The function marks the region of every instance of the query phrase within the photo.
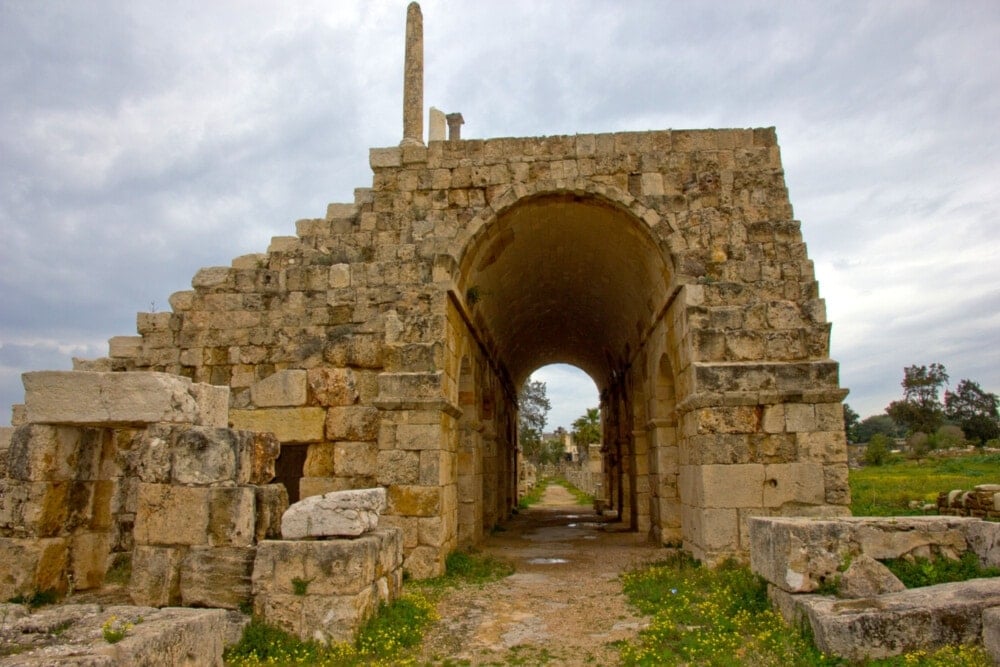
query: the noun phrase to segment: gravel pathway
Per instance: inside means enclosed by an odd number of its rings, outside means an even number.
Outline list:
[[[435,664],[492,664],[611,665],[618,663],[618,649],[611,643],[634,637],[646,621],[627,606],[618,576],[623,572],[665,556],[664,551],[647,541],[646,536],[623,531],[621,525],[596,515],[590,506],[577,505],[574,497],[560,485],[549,485],[541,503],[521,512],[487,540],[480,550],[514,563],[516,574],[481,587],[466,587],[448,592],[437,605],[441,618],[425,637],[422,658]]]

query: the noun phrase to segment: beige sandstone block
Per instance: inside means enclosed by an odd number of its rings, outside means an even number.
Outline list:
[[[259,542],[265,539],[280,539],[280,527],[281,518],[289,505],[288,492],[283,484],[270,484],[254,487],[255,499],[255,513],[256,517],[255,530],[255,542]]]
[[[339,477],[326,476],[322,477],[302,477],[300,480],[300,499],[312,496],[323,495],[331,492],[349,490],[357,487],[354,478],[347,478]],[[367,482],[363,486],[371,486]]]
[[[399,485],[410,485],[418,483],[420,470],[420,457],[419,452],[396,450],[379,450],[376,456],[376,468],[375,473],[377,483],[382,486]]]
[[[395,440],[395,448],[401,450],[438,450],[444,448],[444,435],[442,427],[438,424],[401,424],[396,427]]]
[[[129,584],[129,594],[134,604],[161,607],[181,604],[180,585],[180,569],[186,550],[182,548],[151,546],[136,544],[132,554],[131,576]]]
[[[331,442],[324,442],[322,443],[315,443],[308,446],[306,457],[303,467],[303,476],[308,477],[332,477],[335,473],[335,445]]]
[[[422,486],[401,485],[388,488],[389,506],[389,513],[406,516],[435,516],[440,514],[441,502],[441,488],[436,486]]]
[[[142,336],[116,336],[109,339],[109,357],[114,358],[135,358],[139,356],[141,350],[142,340]]]
[[[415,579],[424,579],[439,576],[444,573],[444,556],[439,548],[428,546],[417,546],[406,555],[404,562],[404,570]]]
[[[138,488],[138,503],[133,533],[136,545],[203,545],[208,543],[210,519],[209,505],[212,489],[205,487],[194,487],[139,483]]]
[[[38,591],[53,590],[57,592],[65,592],[67,584],[66,575],[69,559],[68,538],[28,539],[0,537],[0,599],[7,600],[18,595],[29,596]]]
[[[140,423],[188,423],[214,425],[226,423],[225,413],[219,413],[221,393],[228,397],[228,387],[197,387],[187,378],[157,372],[106,373],[75,371],[41,371],[23,374],[27,421],[37,423],[83,425],[130,425]]]
[[[179,591],[182,605],[190,607],[206,607],[230,609],[239,609],[251,600],[251,577],[256,553],[256,549],[251,547],[229,548],[191,549],[182,559],[179,569]]]
[[[307,371],[296,369],[279,371],[250,386],[252,404],[259,408],[304,406],[307,402]]]
[[[74,535],[70,541],[70,571],[73,576],[74,587],[78,590],[100,588],[103,584],[109,561],[109,556],[111,548],[111,537],[109,532],[87,532]]]
[[[818,463],[790,463],[786,464],[769,464],[764,467],[766,479],[763,486],[763,507],[779,507],[787,503],[795,503],[819,505],[825,503],[825,488],[823,466]]]
[[[208,544],[212,546],[237,547],[246,547],[253,544],[256,530],[255,492],[253,487],[242,486],[238,487],[212,487],[209,496]]]
[[[348,368],[328,368],[324,367],[311,369],[307,373],[307,379],[310,391],[320,405],[325,406],[347,406],[356,404],[359,399],[359,394],[355,372]]]
[[[305,595],[341,595],[354,594],[371,585],[375,579],[381,541],[373,533],[350,539],[337,539],[318,541],[265,541],[258,544],[252,579],[254,596],[290,595],[295,593],[296,587],[294,580],[307,582]]]
[[[341,441],[334,444],[335,472],[339,476],[374,477],[377,472],[377,464],[378,446],[376,442],[357,442]]]
[[[326,434],[328,440],[374,441],[378,439],[379,413],[378,408],[363,406],[345,406],[343,407],[330,407],[326,413]]]
[[[234,429],[273,433],[281,443],[300,443],[321,442],[324,438],[324,426],[326,419],[326,409],[315,407],[302,407],[298,408],[271,408],[255,410],[232,410],[229,416]]]

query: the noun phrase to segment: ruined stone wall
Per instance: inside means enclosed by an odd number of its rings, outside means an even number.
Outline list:
[[[709,559],[746,548],[744,523],[749,514],[837,513],[847,505],[847,471],[836,364],[829,360],[829,326],[798,223],[792,220],[774,129],[653,132],[434,142],[371,150],[372,188],[357,190],[354,204],[332,204],[324,218],[296,222],[296,237],[275,237],[266,253],[236,258],[230,267],[203,268],[192,280],[192,289],[171,296],[172,313],[139,313],[137,337],[112,338],[110,359],[78,364],[81,369],[162,370],[232,388],[230,420],[235,427],[276,433],[284,448],[305,448],[300,494],[380,484],[389,488],[389,517],[404,529],[408,569],[420,577],[440,572],[445,551],[480,534],[473,526],[504,518],[516,495],[513,436],[515,383],[534,368],[516,367],[510,341],[497,338],[505,299],[475,304],[475,276],[487,266],[493,248],[502,254],[504,221],[530,202],[550,197],[607,210],[635,240],[636,261],[654,278],[635,299],[644,321],[621,321],[595,349],[612,346],[591,372],[609,400],[605,408],[609,470],[607,489],[628,521]],[[540,314],[576,297],[568,294],[541,295],[525,307]],[[471,386],[461,389],[463,358],[472,370]],[[610,314],[617,304],[593,303]],[[523,331],[525,337],[562,333]]]

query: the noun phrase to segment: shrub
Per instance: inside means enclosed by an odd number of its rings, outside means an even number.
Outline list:
[[[908,589],[979,578],[1000,576],[1000,567],[982,567],[975,553],[967,550],[960,559],[938,558],[932,560],[924,558],[911,558],[888,559],[882,562]]]
[[[890,454],[890,444],[888,438],[883,434],[880,433],[873,435],[866,448],[863,457],[863,462],[868,465],[878,466],[882,465],[889,460]]]

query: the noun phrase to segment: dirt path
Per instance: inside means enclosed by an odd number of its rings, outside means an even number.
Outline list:
[[[441,617],[425,638],[422,658],[435,663],[474,664],[616,665],[619,651],[609,643],[633,637],[646,622],[626,605],[618,578],[619,574],[640,564],[661,558],[665,553],[647,541],[646,536],[622,531],[621,525],[597,516],[589,506],[578,505],[572,495],[561,486],[549,485],[540,504],[522,512],[486,541],[481,550],[514,563],[516,574],[480,588],[472,587],[448,592],[437,606]]]

